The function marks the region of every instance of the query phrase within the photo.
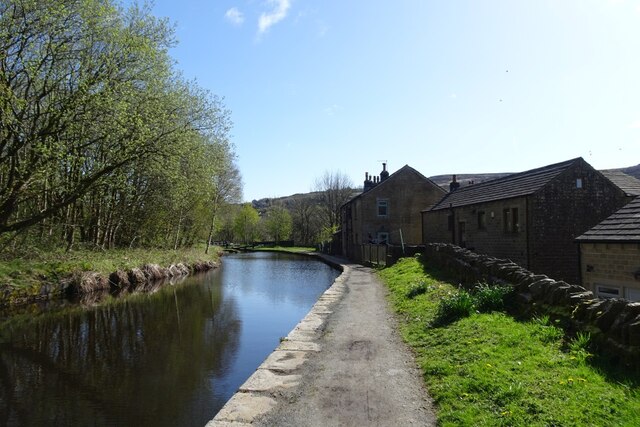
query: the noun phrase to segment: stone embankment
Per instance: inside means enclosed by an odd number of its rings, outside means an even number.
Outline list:
[[[348,264],[331,257],[323,257],[325,261],[340,265],[343,272],[320,298],[307,315],[287,336],[210,422],[207,427],[246,426],[250,425],[267,426],[320,426],[335,425],[354,426],[377,425],[385,426],[400,425],[429,426],[435,425],[435,416],[415,361],[396,330],[396,319],[391,313],[385,297],[386,289],[378,280],[373,270],[358,265]]]
[[[594,342],[598,344],[603,352],[618,358],[623,363],[638,367],[640,363],[640,303],[619,299],[599,299],[590,291],[581,286],[555,280],[544,275],[533,273],[509,260],[499,259],[475,253],[451,244],[434,243],[426,246],[425,255],[428,262],[446,269],[460,280],[463,285],[472,286],[479,282],[507,284],[514,287],[520,306],[526,310],[542,313],[546,313],[565,320],[577,330],[589,332]]]
[[[0,306],[21,305],[63,297],[64,295],[75,294],[84,295],[99,291],[128,291],[143,292],[155,289],[156,285],[164,280],[173,280],[184,277],[192,273],[205,271],[218,267],[214,261],[201,261],[188,266],[180,263],[165,268],[155,264],[147,264],[140,268],[116,271],[107,276],[91,271],[77,272],[66,278],[56,283],[43,283],[27,287],[15,288],[5,284],[0,285]]]

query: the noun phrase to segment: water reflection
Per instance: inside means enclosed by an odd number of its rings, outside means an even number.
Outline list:
[[[0,425],[22,426],[37,425],[172,425],[204,425],[218,410],[277,344],[279,337],[285,335],[304,315],[322,292],[336,278],[336,272],[319,262],[299,257],[258,253],[225,258],[222,268],[177,285],[169,285],[152,294],[133,295],[92,308],[68,308],[36,316],[17,316],[0,325]]]

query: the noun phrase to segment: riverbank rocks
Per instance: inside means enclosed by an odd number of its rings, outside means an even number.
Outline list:
[[[145,277],[147,282],[158,281],[163,279],[169,277],[167,270],[163,268],[156,264],[147,264],[142,267],[142,271]]]
[[[146,278],[143,271],[139,268],[132,268],[132,269],[128,271],[128,276],[131,286],[135,286],[140,285],[146,283]]]
[[[425,256],[427,261],[450,272],[469,290],[478,282],[495,283],[506,283],[514,287],[516,294],[515,301],[524,312],[544,312],[562,318],[576,330],[590,331],[593,340],[606,352],[627,364],[640,367],[640,304],[621,299],[600,300],[593,293],[581,286],[552,279],[545,275],[533,273],[509,260],[501,260],[486,255],[478,254],[451,244],[435,243],[425,245]]]
[[[127,272],[122,270],[118,270],[118,271],[111,273],[109,277],[109,281],[112,288],[117,289],[127,289],[131,284]]]
[[[9,284],[0,284],[0,307],[9,306],[22,306],[39,301],[49,300],[69,294],[79,294],[81,303],[92,305],[104,299],[110,292],[119,294],[131,292],[153,292],[166,283],[170,279],[169,283],[173,284],[192,273],[204,272],[218,267],[218,264],[212,261],[199,261],[190,266],[180,263],[174,264],[165,268],[155,264],[148,264],[138,268],[133,268],[127,271],[121,270],[116,271],[106,276],[91,271],[77,272],[55,283],[42,283],[31,286],[16,287]]]
[[[72,283],[77,293],[86,293],[109,289],[110,285],[108,279],[96,272],[87,271],[85,272],[75,273],[73,276]]]

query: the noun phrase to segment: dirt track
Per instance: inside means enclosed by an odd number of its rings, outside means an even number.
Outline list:
[[[295,374],[300,375],[300,383],[295,387],[283,389],[274,396],[277,402],[268,413],[254,421],[253,425],[270,426],[428,426],[436,425],[432,405],[423,385],[422,378],[411,353],[403,343],[396,329],[396,319],[391,313],[385,298],[386,290],[372,270],[356,265],[349,265],[343,274],[345,287],[342,298],[331,307],[333,313],[328,316],[323,331],[316,340],[322,350],[310,355],[307,361],[296,370]]]

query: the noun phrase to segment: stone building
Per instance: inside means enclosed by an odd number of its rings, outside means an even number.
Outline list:
[[[583,286],[602,298],[624,298],[634,301],[640,301],[640,196],[577,238],[580,249],[581,270]]]
[[[422,239],[420,212],[425,208],[438,202],[446,193],[443,189],[416,170],[407,165],[392,174],[387,171],[385,163],[379,176],[365,174],[365,178],[363,192],[344,204],[341,209],[342,215],[341,231],[342,253],[351,259],[357,260],[360,253],[360,245],[368,243],[386,243],[394,245],[406,244],[411,245],[420,244]]]
[[[425,243],[452,243],[492,256],[509,259],[534,272],[546,274],[552,278],[576,284],[580,284],[578,249],[574,239],[620,208],[628,201],[626,193],[581,158],[566,161],[488,181],[458,188],[448,194],[433,207],[422,212],[423,239]]]

